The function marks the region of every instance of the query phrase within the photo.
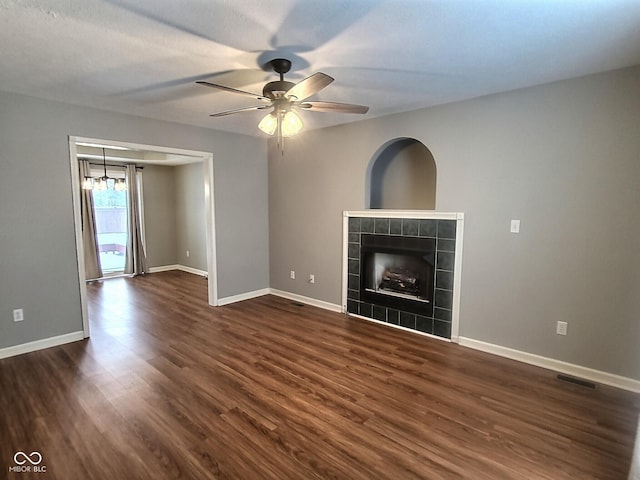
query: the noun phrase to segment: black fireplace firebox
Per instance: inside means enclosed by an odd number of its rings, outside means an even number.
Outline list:
[[[436,248],[436,238],[425,238],[367,234],[363,234],[361,239],[360,258],[361,271],[360,280],[360,299],[365,302],[429,317],[433,315],[434,279]]]

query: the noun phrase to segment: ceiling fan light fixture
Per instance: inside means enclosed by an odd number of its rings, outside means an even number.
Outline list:
[[[257,126],[260,130],[271,136],[276,136],[278,145],[284,154],[284,138],[293,136],[299,133],[303,127],[303,123],[300,117],[293,109],[302,108],[318,112],[349,113],[365,114],[369,108],[365,106],[332,102],[316,101],[306,102],[305,100],[319,92],[333,82],[334,78],[321,72],[317,72],[296,83],[284,80],[284,75],[291,69],[291,61],[287,59],[277,58],[268,62],[267,66],[279,74],[279,80],[269,82],[263,86],[262,95],[204,81],[199,81],[195,83],[232,93],[250,97],[266,102],[268,105],[258,105],[220,112],[209,115],[214,118],[242,112],[273,108],[273,111],[263,118]]]
[[[273,112],[267,115],[262,119],[258,125],[258,128],[264,132],[269,135],[274,135],[277,129],[278,121],[276,114]]]
[[[284,115],[282,119],[282,125],[281,125],[283,137],[290,137],[295,135],[300,132],[303,127],[303,123],[300,117],[293,111],[289,109]]]

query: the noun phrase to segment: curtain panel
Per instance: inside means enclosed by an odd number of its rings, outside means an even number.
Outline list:
[[[80,195],[82,237],[84,253],[85,277],[88,281],[99,278],[103,276],[99,255],[99,249],[96,226],[94,204],[91,190],[86,190],[81,188]],[[91,176],[89,162],[85,160],[78,160],[79,172],[81,181],[86,177]]]
[[[125,174],[127,186],[127,195],[129,214],[128,242],[127,242],[125,266],[124,273],[136,275],[142,274],[148,271],[146,254],[142,239],[142,217],[141,213],[136,172],[136,165],[130,164],[126,166]]]

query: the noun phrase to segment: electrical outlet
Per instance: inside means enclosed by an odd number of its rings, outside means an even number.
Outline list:
[[[295,279],[295,272],[296,271],[292,270],[290,272],[290,277],[291,279]]]
[[[315,284],[315,276],[314,274],[310,274],[309,276],[309,280],[308,280],[310,284]]]
[[[24,321],[24,316],[23,309],[14,309],[13,312],[13,318],[14,322]]]
[[[567,335],[568,323],[563,321],[558,321],[557,324],[556,333],[559,335]]]
[[[190,255],[190,251],[188,250],[186,250],[186,257],[189,257]]]

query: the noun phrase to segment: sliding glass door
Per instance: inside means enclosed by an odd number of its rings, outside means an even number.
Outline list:
[[[115,191],[112,184],[107,190],[92,190],[100,263],[104,276],[124,274],[128,234],[128,227],[129,223],[127,203],[127,191]],[[115,182],[112,178],[107,182]]]

